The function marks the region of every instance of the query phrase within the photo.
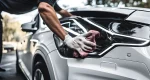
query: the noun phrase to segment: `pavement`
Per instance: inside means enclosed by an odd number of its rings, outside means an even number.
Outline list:
[[[6,72],[0,72],[0,80],[26,80],[26,79],[23,74],[17,74],[16,71],[16,56],[15,51],[11,52],[10,52],[3,54],[2,61],[0,65],[0,67],[6,70]]]

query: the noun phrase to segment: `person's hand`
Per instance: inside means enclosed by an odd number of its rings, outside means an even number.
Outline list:
[[[85,53],[84,52],[84,51],[88,51],[93,49],[94,46],[95,48],[96,44],[92,42],[87,40],[86,37],[91,35],[91,33],[87,32],[89,33],[82,34],[73,38],[69,35],[66,35],[65,38],[64,42],[69,48],[73,49],[79,53],[80,54],[74,54],[74,57],[79,57],[79,56],[81,57],[85,57],[89,54]]]

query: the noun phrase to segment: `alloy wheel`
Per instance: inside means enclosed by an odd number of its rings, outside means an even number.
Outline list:
[[[44,76],[41,70],[39,69],[38,69],[35,71],[34,80],[44,80]]]

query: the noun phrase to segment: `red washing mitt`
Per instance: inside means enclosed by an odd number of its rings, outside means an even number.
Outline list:
[[[100,37],[100,33],[99,32],[94,30],[91,30],[88,32],[92,34],[88,36],[87,35],[86,39],[92,42],[96,43],[95,38],[96,38]],[[93,52],[96,48],[96,46],[91,49],[93,50],[85,51],[81,50],[80,52],[74,51],[73,56],[75,57],[79,57],[79,53],[81,55],[83,55],[87,56],[89,54],[87,53]],[[81,57],[82,57],[83,56],[81,56]]]

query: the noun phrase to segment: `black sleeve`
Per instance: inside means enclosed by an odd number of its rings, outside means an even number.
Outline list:
[[[54,8],[56,12],[62,10],[62,8],[60,8],[60,6],[56,3],[55,2]]]
[[[39,2],[45,2],[51,5],[52,6],[54,6],[56,2],[56,0],[39,0]]]

